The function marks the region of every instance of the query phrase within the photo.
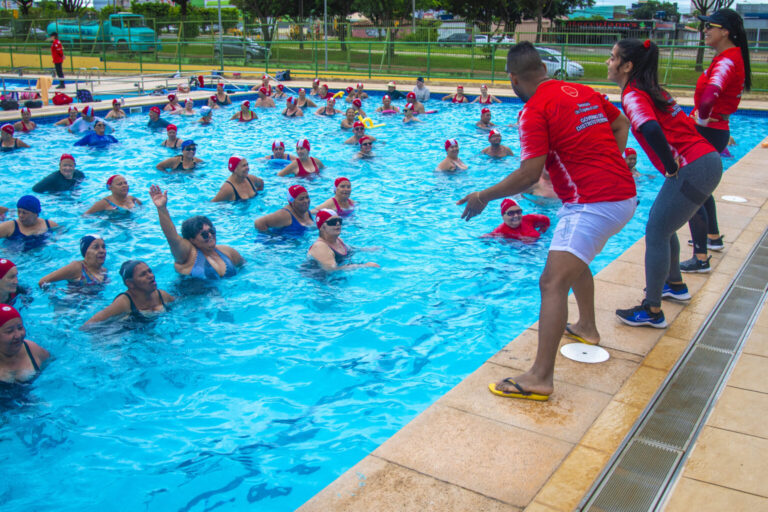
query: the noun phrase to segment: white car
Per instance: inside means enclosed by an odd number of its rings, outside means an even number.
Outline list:
[[[501,35],[497,35],[490,38],[490,42],[503,45],[515,45],[515,39],[502,34]],[[476,35],[474,40],[476,44],[477,43],[484,44],[489,43],[489,35]]]
[[[546,48],[540,47],[536,48],[547,68],[547,75],[556,78],[579,78],[584,76],[584,68],[578,63],[574,62],[563,56],[560,52]]]

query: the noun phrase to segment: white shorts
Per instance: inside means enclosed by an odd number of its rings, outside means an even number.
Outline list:
[[[609,238],[620,231],[627,224],[634,214],[638,200],[634,197],[623,201],[590,203],[586,204],[567,203],[562,206],[557,214],[559,220],[550,245],[550,251],[562,251],[572,253],[588,265],[600,252]]]

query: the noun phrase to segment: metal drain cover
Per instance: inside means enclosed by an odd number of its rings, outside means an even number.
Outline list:
[[[745,198],[740,196],[730,195],[725,195],[720,197],[725,201],[739,203],[745,203],[749,201]]]
[[[598,346],[584,344],[582,343],[572,343],[561,346],[560,352],[563,356],[574,361],[586,363],[600,363],[608,360],[610,356],[606,350]]]

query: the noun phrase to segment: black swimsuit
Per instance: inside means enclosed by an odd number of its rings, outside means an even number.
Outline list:
[[[188,168],[184,168],[183,163],[183,159],[181,159],[176,167],[171,170],[176,171],[190,171],[195,169],[197,164],[198,163],[194,162],[193,163],[192,167]]]
[[[239,195],[236,188],[233,183],[232,183],[228,181],[228,180],[224,182],[228,184],[232,187],[235,197],[235,201],[238,201],[242,199]],[[259,193],[258,192],[253,183],[250,179],[246,178],[246,181],[249,183],[255,194]]]
[[[34,358],[28,345],[26,341],[22,341],[27,354],[31,361],[34,369],[36,372],[40,372],[40,368],[38,364]]]
[[[138,320],[146,320],[147,316],[138,309],[130,295],[126,292],[121,293],[117,296],[124,295],[128,298],[130,305],[131,312],[130,315],[131,317]],[[160,304],[166,312],[167,308],[165,304],[160,290],[157,290]]]

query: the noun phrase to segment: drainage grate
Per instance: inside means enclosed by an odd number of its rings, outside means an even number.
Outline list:
[[[744,341],[749,334],[768,291],[768,229],[753,248],[736,276],[661,387],[579,506],[578,510],[593,512],[641,512],[660,509],[667,494],[725,383],[741,350]]]

